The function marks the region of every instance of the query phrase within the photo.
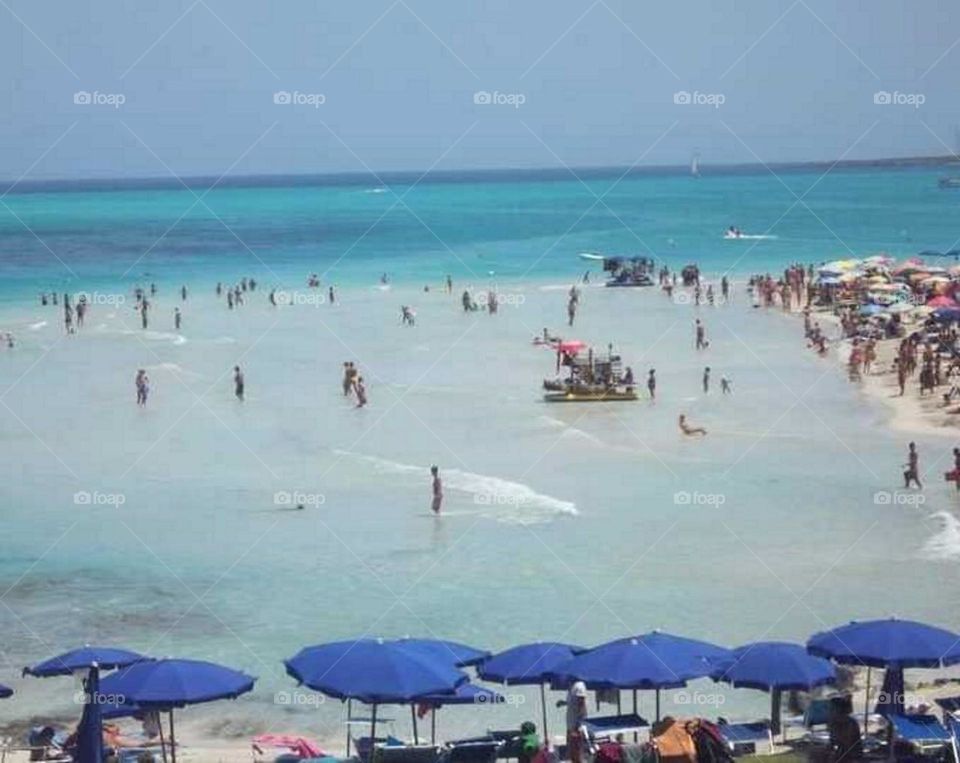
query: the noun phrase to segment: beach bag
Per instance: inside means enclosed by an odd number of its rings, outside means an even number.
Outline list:
[[[696,745],[693,738],[684,724],[670,717],[666,717],[651,728],[651,741],[655,746],[660,760],[664,763],[697,763]]]

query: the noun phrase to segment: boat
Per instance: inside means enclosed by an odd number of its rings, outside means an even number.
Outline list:
[[[590,348],[583,352],[584,343],[573,341],[559,343],[557,351],[557,372],[562,367],[569,368],[569,376],[565,378],[544,379],[543,384],[545,402],[602,402],[631,401],[639,399],[634,384],[625,381],[620,357],[612,352],[611,346],[605,357],[597,357]]]
[[[690,172],[692,177],[697,178],[701,177],[700,166],[700,156],[699,152],[695,152],[691,160]]]

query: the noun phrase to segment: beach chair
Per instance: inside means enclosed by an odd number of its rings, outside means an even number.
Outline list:
[[[591,741],[605,740],[615,738],[620,734],[626,735],[637,733],[643,729],[648,729],[650,725],[648,721],[636,714],[622,714],[624,715],[590,717],[585,720],[584,725]]]
[[[495,763],[499,750],[506,743],[502,741],[486,740],[473,740],[475,741],[455,742],[450,744],[441,756],[443,763]]]
[[[435,745],[381,745],[374,748],[370,759],[372,763],[438,763],[440,756],[440,748]]]
[[[768,721],[738,723],[718,722],[717,726],[731,753],[735,755],[760,753],[760,747],[765,745],[767,751],[772,751],[774,746],[771,728]]]
[[[940,722],[934,715],[897,715],[886,716],[893,729],[894,739],[911,744],[922,753],[932,750],[941,749],[945,746],[952,743],[952,735]]]

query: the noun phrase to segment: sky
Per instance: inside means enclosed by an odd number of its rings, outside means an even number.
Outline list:
[[[640,2],[625,0],[362,0],[335,2],[290,0],[1,0],[0,22],[0,176],[9,181],[66,178],[228,176],[263,174],[685,164],[699,151],[703,165],[944,155],[958,149],[955,136],[960,120],[955,78],[960,62],[960,6],[949,0],[769,0]]]

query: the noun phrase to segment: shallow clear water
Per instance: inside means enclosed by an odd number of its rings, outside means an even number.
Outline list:
[[[149,253],[131,272],[150,272],[160,285],[149,333],[140,330],[123,270],[190,204],[189,193],[54,194],[7,197],[43,240],[82,277],[67,287],[125,296],[124,305],[95,305],[79,335],[64,337],[58,307],[41,307],[31,292],[64,276],[20,235],[3,236],[6,302],[0,320],[19,340],[15,351],[0,351],[2,529],[0,548],[0,680],[20,689],[19,701],[0,706],[5,718],[70,707],[63,682],[18,681],[21,666],[81,642],[114,642],[154,654],[216,659],[261,676],[253,696],[187,713],[192,718],[234,718],[229,730],[298,728],[336,736],[339,702],[313,709],[276,705],[274,692],[293,689],[280,662],[305,644],[358,635],[437,635],[495,649],[528,640],[555,639],[590,644],[655,627],[732,645],[762,638],[799,639],[845,620],[893,613],[957,627],[955,497],[938,477],[948,467],[950,440],[917,438],[928,480],[924,505],[877,504],[874,493],[898,488],[906,439],[885,429],[885,413],[866,403],[834,363],[804,350],[799,320],[751,309],[741,282],[730,305],[698,309],[670,301],[658,291],[586,288],[574,335],[601,348],[611,341],[640,378],[655,366],[659,380],[657,404],[551,405],[541,402],[540,381],[553,373],[553,355],[529,342],[545,326],[562,332],[568,282],[583,269],[576,250],[638,250],[636,239],[607,214],[534,261],[572,222],[576,183],[417,187],[408,198],[457,256],[407,217],[372,233],[333,270],[341,303],[269,307],[267,286],[285,284],[308,300],[302,277],[328,268],[392,198],[351,189],[232,189],[210,193],[211,204],[270,268],[261,267],[218,222],[198,218]],[[680,264],[695,258],[715,272],[734,264],[751,244],[718,239],[732,215],[742,227],[763,233],[786,207],[774,178],[626,180],[614,193],[639,229]],[[890,247],[898,253],[949,246],[953,195],[936,191],[930,172],[829,175],[811,194],[811,206],[863,254],[907,231],[915,240]],[[739,272],[843,254],[826,229],[787,218],[734,269]],[[495,316],[461,313],[458,289],[488,284],[485,272],[472,275],[457,260],[498,271],[493,280],[509,299]],[[444,711],[445,733],[520,721],[511,708]],[[368,384],[370,406],[358,411],[340,393],[341,362],[355,359]],[[242,308],[228,312],[212,285],[253,274],[262,284]],[[429,516],[429,464],[438,463],[445,480],[444,518]],[[741,690],[720,711],[736,714],[763,710],[766,697]],[[153,388],[145,411],[133,404],[135,369],[147,368]],[[711,431],[703,440],[681,438],[675,423],[680,411]],[[180,336],[173,332],[174,284],[190,285]],[[231,368],[239,362],[246,372],[247,400],[232,398]],[[693,319],[704,319],[712,346],[699,354],[693,348]],[[304,494],[303,512],[276,503],[277,492]],[[703,365],[712,366],[715,389],[705,398],[699,387]],[[399,326],[401,303],[417,310],[416,327]],[[718,395],[720,375],[733,379],[733,396]],[[388,290],[374,285],[384,269],[398,281]],[[453,296],[438,287],[447,271],[457,280]],[[792,176],[800,193],[816,179]],[[93,495],[90,505],[74,501],[77,491]]]

